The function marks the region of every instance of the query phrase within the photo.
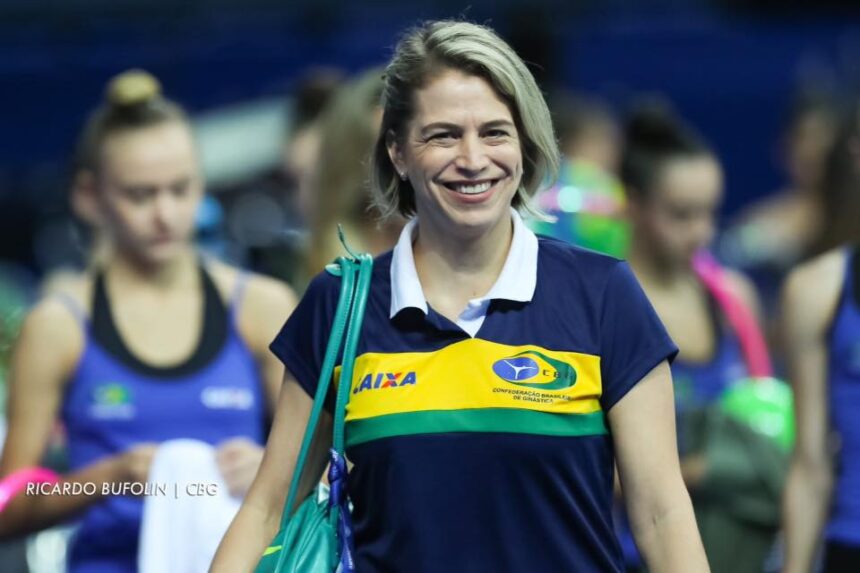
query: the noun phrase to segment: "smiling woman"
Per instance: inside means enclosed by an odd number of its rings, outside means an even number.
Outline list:
[[[434,572],[623,571],[621,555],[612,527],[613,472],[616,458],[637,538],[652,572],[708,571],[689,500],[681,478],[675,442],[671,379],[667,365],[677,351],[625,263],[532,234],[520,219],[536,189],[554,175],[558,159],[548,110],[532,75],[510,47],[489,28],[463,22],[430,22],[406,33],[386,71],[382,125],[373,160],[374,192],[382,212],[410,217],[394,250],[376,258],[346,414],[346,451],[350,460],[356,570],[365,573],[388,571]],[[263,464],[246,501],[219,549],[212,572],[249,570],[274,535],[298,451],[292,436],[307,422],[341,280],[325,273],[318,275],[270,348],[287,366],[281,403]],[[326,457],[322,446],[309,463],[321,473]]]
[[[485,28],[492,36],[465,34],[463,23],[441,22],[435,25],[432,34],[407,34],[399,45],[398,54],[386,69],[385,102],[381,130],[374,157],[373,187],[384,217],[397,211],[408,217],[415,214],[415,192],[403,166],[388,160],[392,145],[402,147],[418,138],[435,135],[451,145],[454,137],[462,137],[465,124],[458,124],[456,120],[478,122],[478,136],[487,143],[513,144],[518,148],[520,173],[512,175],[517,179],[512,206],[534,213],[527,200],[541,185],[556,177],[559,160],[549,112],[537,84],[525,65],[510,47]],[[444,75],[451,76],[431,93],[414,89]],[[459,110],[459,117],[452,123],[437,115]],[[476,109],[475,104],[490,104],[491,110]],[[461,97],[471,97],[471,106],[457,99]],[[409,123],[421,133],[407,133]],[[471,110],[479,111],[480,117],[467,117]],[[436,96],[448,97],[444,102],[434,100]],[[414,117],[419,109],[423,117]],[[457,78],[468,80],[461,85]]]

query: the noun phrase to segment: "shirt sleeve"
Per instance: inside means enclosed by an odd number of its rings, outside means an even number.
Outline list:
[[[619,261],[610,273],[604,293],[600,322],[601,375],[603,387],[601,402],[604,412],[608,412],[617,402],[649,372],[664,360],[673,361],[679,350],[669,336],[647,297],[626,262]]]
[[[270,346],[270,350],[279,358],[298,383],[313,398],[315,394],[339,296],[339,278],[323,271],[313,279],[303,297]],[[329,388],[329,399],[334,394]]]

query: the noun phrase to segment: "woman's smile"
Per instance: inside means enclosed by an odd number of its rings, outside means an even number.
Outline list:
[[[449,194],[457,201],[469,204],[476,204],[484,202],[493,196],[501,186],[498,184],[508,179],[505,177],[502,178],[486,179],[475,181],[446,181],[441,184],[452,193]]]

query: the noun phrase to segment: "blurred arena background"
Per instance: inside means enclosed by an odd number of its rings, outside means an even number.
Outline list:
[[[784,180],[777,158],[777,139],[792,96],[800,89],[853,89],[860,80],[860,31],[853,13],[834,3],[804,9],[802,2],[557,1],[507,2],[438,2],[233,1],[217,0],[176,3],[147,0],[78,1],[4,0],[0,4],[0,87],[3,102],[0,162],[0,257],[39,273],[74,256],[71,243],[59,239],[65,234],[69,160],[76,134],[108,78],[127,67],[143,67],[161,79],[167,92],[195,113],[211,192],[218,198],[219,191],[271,168],[278,162],[281,137],[289,120],[290,89],[309,66],[332,66],[350,73],[386,61],[399,31],[417,19],[463,15],[473,20],[491,22],[531,63],[545,90],[562,87],[600,96],[620,111],[640,94],[662,94],[711,141],[724,162],[727,175],[726,216],[779,187]]]

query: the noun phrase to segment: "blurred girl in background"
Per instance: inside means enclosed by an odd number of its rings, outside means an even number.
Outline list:
[[[355,249],[377,255],[393,247],[404,222],[399,216],[380,224],[378,212],[371,212],[370,171],[369,161],[378,133],[382,115],[380,100],[383,88],[382,69],[372,68],[343,85],[323,113],[321,120],[318,160],[307,189],[310,197],[300,197],[300,203],[307,215],[311,232],[307,272],[310,279],[343,252],[337,238],[336,225],[342,224],[351,243]]]
[[[797,440],[784,498],[784,523],[787,549],[785,573],[807,573],[814,570],[820,539],[824,539],[824,573],[857,572],[860,568],[860,423],[856,414],[860,408],[860,122],[855,108],[853,114],[847,118],[827,159],[824,180],[830,194],[841,199],[833,208],[840,207],[842,212],[833,216],[822,245],[842,244],[804,264],[790,274],[783,291],[782,314],[787,361],[796,399]]]
[[[833,144],[838,126],[838,109],[835,102],[822,94],[808,93],[798,96],[789,111],[780,145],[780,161],[787,177],[785,188],[747,207],[740,216],[738,222],[728,229],[721,240],[721,248],[732,263],[746,268],[773,273],[781,280],[790,267],[799,261],[821,251],[819,238],[829,225],[830,192],[823,185],[826,156]]]
[[[549,102],[562,156],[562,162],[558,181],[537,196],[536,201],[541,210],[553,217],[554,221],[533,220],[529,225],[535,232],[551,236],[576,245],[621,258],[625,257],[629,241],[629,226],[624,213],[625,195],[617,175],[622,147],[619,123],[609,107],[598,99],[559,91]]]
[[[715,234],[717,213],[723,196],[723,170],[713,151],[665,107],[657,102],[644,106],[629,119],[626,130],[626,148],[622,160],[621,173],[628,200],[627,206],[632,237],[628,255],[629,263],[672,338],[679,346],[679,355],[671,366],[678,419],[679,450],[685,482],[691,493],[704,543],[713,572],[759,571],[772,542],[773,529],[746,522],[709,504],[707,490],[719,485],[717,473],[709,456],[706,413],[732,384],[748,376],[741,345],[715,300],[694,270],[694,256],[709,246]],[[759,305],[754,289],[744,277],[731,271],[725,271],[726,286],[730,293],[756,315]],[[773,507],[778,508],[778,496],[773,497]],[[628,542],[627,551],[636,554]]]
[[[128,496],[103,495],[102,485],[145,481],[158,443],[176,438],[191,438],[216,446],[219,467],[232,495],[242,495],[249,486],[261,461],[266,429],[280,385],[281,368],[266,346],[294,305],[294,296],[286,286],[201,257],[192,244],[195,214],[203,196],[203,181],[187,115],[178,105],[163,97],[157,80],[145,72],[131,71],[115,77],[107,87],[107,101],[92,113],[81,138],[74,194],[76,212],[96,224],[101,252],[91,271],[63,282],[61,291],[39,302],[27,317],[13,355],[9,399],[9,431],[0,467],[0,476],[40,464],[54,422],[59,416],[67,432],[69,471],[60,481],[95,484],[96,495],[16,497],[0,516],[0,534],[6,536],[38,530],[72,518],[82,518],[67,559],[70,573],[136,572],[142,499]]]

